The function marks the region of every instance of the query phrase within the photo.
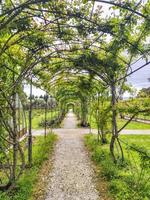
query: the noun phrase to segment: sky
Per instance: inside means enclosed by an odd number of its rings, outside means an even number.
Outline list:
[[[129,83],[131,83],[134,87],[138,89],[138,90],[142,88],[150,87],[150,81],[148,80],[150,77],[150,64],[148,65],[142,69],[141,69],[133,74],[127,79]],[[142,65],[144,63],[141,61],[139,62],[133,66],[133,69],[135,69]]]
[[[142,69],[133,74],[129,77],[127,78],[127,82],[131,84],[132,85],[137,89],[137,91],[141,89],[142,88],[150,87],[150,81],[147,79],[150,78],[150,64],[148,65]],[[102,13],[103,17],[104,17],[108,15],[109,16],[111,12],[112,11],[108,8],[111,7],[107,4],[101,3],[96,3],[96,5],[94,6],[101,5],[103,10],[103,15]],[[41,96],[39,95],[44,95],[45,93],[46,92],[37,88],[33,87],[33,94],[36,95]],[[137,68],[143,64],[143,61],[141,60],[134,65],[133,66],[133,70]],[[26,85],[24,90],[29,96],[29,86]],[[125,96],[127,97],[129,96],[126,92]],[[145,2],[148,0],[143,0],[143,2]]]
[[[33,89],[32,94],[35,96],[41,96],[42,94],[42,96],[46,94],[46,92],[40,89],[33,86]],[[29,85],[24,85],[24,91],[29,97],[30,91],[30,89]]]

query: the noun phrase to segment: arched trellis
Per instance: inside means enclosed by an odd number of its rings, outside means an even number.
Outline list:
[[[127,72],[131,65],[132,57],[134,57],[134,52],[127,61],[120,56],[119,52],[121,49],[120,44],[125,45],[127,50],[131,50],[136,47],[136,54],[143,55],[144,58],[147,51],[141,49],[139,45],[143,37],[144,31],[141,31],[141,38],[138,39],[136,44],[131,42],[128,38],[124,38],[117,42],[121,32],[118,30],[117,34],[112,30],[118,26],[121,29],[122,21],[127,24],[125,21],[127,17],[131,17],[135,14],[145,19],[145,24],[149,19],[149,17],[135,10],[139,5],[135,5],[134,7],[130,7],[130,5],[125,5],[121,3],[117,4],[113,2],[105,1],[98,1],[101,2],[111,4],[123,9],[131,12],[115,25],[110,25],[111,20],[106,23],[94,20],[90,13],[90,18],[86,16],[84,7],[84,14],[76,10],[73,12],[71,9],[64,12],[63,8],[60,12],[59,6],[56,1],[56,10],[48,10],[44,8],[34,7],[35,2],[36,3],[41,6],[42,1],[33,1],[24,3],[18,6],[14,4],[12,8],[1,14],[2,19],[1,30],[5,28],[7,24],[13,25],[13,23],[17,25],[20,21],[24,20],[24,16],[18,15],[25,9],[33,11],[33,14],[25,12],[25,17],[32,20],[35,16],[42,20],[43,20],[42,16],[38,13],[51,13],[51,16],[60,16],[64,22],[63,22],[55,17],[52,21],[48,20],[44,21],[40,28],[37,23],[37,27],[31,27],[26,24],[26,35],[25,33],[25,29],[16,31],[12,27],[12,32],[6,42],[2,46],[1,57],[2,59],[5,52],[10,60],[16,64],[17,68],[19,68],[17,58],[7,51],[16,44],[20,45],[20,49],[23,48],[23,52],[25,55],[25,62],[19,64],[21,65],[20,70],[16,71],[14,66],[12,70],[10,65],[1,65],[6,69],[10,69],[16,74],[15,81],[6,88],[1,90],[7,92],[16,88],[24,78],[30,81],[30,75],[34,74],[38,76],[39,80],[44,80],[40,82],[46,87],[47,83],[41,75],[37,75],[37,71],[45,71],[45,73],[53,73],[53,77],[57,75],[53,66],[60,60],[64,66],[64,68],[56,70],[56,71],[61,74],[65,68],[70,71],[74,76],[87,70],[87,74],[91,73],[99,77],[99,79],[104,81],[106,70],[105,73],[100,69],[109,63],[100,63],[96,67],[86,60],[86,63],[80,62],[86,59],[82,55],[87,54],[87,49],[91,49],[88,53],[95,52],[95,54],[100,52],[103,57],[101,50],[105,52],[105,56],[112,61],[110,58],[114,55],[114,59],[122,61],[127,67],[126,74],[116,80],[115,83],[123,79],[123,82],[127,76],[133,72],[127,74]],[[72,46],[63,37],[66,27],[70,32],[70,29],[75,30],[76,34],[79,31],[76,38],[74,37],[74,33],[67,33],[67,35],[70,39]],[[106,42],[102,35],[111,35],[112,37],[113,43],[109,46],[105,44]],[[111,85],[112,91],[114,109],[116,103],[115,98],[116,98],[114,90],[116,90],[115,85]],[[68,25],[70,19],[81,19],[81,24],[76,24],[78,23]],[[72,95],[68,90],[65,94],[71,99],[76,94],[79,99],[79,94],[74,91]],[[47,40],[46,36],[50,31],[54,34],[55,31],[54,39]],[[37,30],[40,34],[45,31],[45,35],[38,37],[35,33]],[[93,31],[101,34],[98,36],[92,37]],[[116,43],[118,46],[117,52],[112,50]],[[91,41],[86,38],[88,31],[91,36]],[[139,67],[139,69],[148,65],[150,63],[146,61],[144,65]],[[51,80],[49,84],[54,84],[55,87],[57,82]],[[79,67],[78,71],[74,74],[72,70]],[[61,40],[63,44],[57,45],[58,40]],[[29,31],[35,28],[32,35]],[[41,42],[41,37],[45,38],[45,41]],[[26,45],[25,41],[29,41],[30,45]],[[79,45],[79,47],[75,49],[73,45]],[[122,35],[124,35],[125,29],[122,29],[123,31]],[[106,58],[102,57],[101,62]],[[99,16],[97,20],[102,20]],[[48,26],[52,24],[54,27]],[[37,43],[36,37],[39,39]],[[62,102],[65,98],[61,98]],[[33,42],[30,41],[32,37]],[[76,43],[78,39],[80,42]],[[86,40],[83,39],[84,35]],[[48,1],[44,2],[48,4]],[[99,46],[96,46],[98,42]],[[73,64],[73,66],[69,66]],[[69,80],[70,84],[71,80]]]
[[[24,10],[28,8],[30,11],[30,9],[32,10],[33,9],[29,6],[36,4],[39,4],[43,2],[42,0],[38,0],[40,1],[35,1],[23,3],[20,5],[15,7],[13,3],[11,1],[12,6],[13,7],[5,11],[3,9],[4,4],[3,6],[2,4],[2,9],[0,9],[4,11],[1,14],[1,16],[4,16],[9,14],[10,15],[9,17],[11,18],[6,19],[6,21],[2,23],[0,27],[1,29],[5,28],[6,25],[12,21],[10,20],[12,20]],[[141,2],[140,2],[134,6],[136,7],[131,9],[130,4],[121,3],[120,1],[120,3],[116,3],[111,1],[97,0],[95,2],[94,0],[94,4],[96,2],[100,2],[106,4],[107,4],[118,7],[122,9],[130,11],[130,12],[135,14],[139,16],[148,20],[149,20],[149,16],[145,14],[145,15],[135,10],[135,8],[137,8],[138,4],[139,6]],[[86,0],[88,1],[84,1],[84,3],[86,3],[92,0]],[[92,8],[91,14],[93,14],[93,10]],[[45,1],[46,4],[49,1]]]
[[[75,107],[75,103],[74,102],[70,102],[66,104],[67,108],[67,111],[72,110],[74,113]]]
[[[121,8],[126,9],[131,11],[129,7],[121,4],[116,4],[111,2],[105,1],[99,1],[101,2],[115,5],[120,7]],[[79,17],[80,18],[79,16],[74,14],[73,16],[75,17]],[[15,9],[11,9],[13,10],[12,11],[15,10]],[[133,10],[132,12],[134,13]],[[16,9],[16,11],[17,9],[16,7]],[[33,2],[33,4],[34,4],[34,3]],[[24,7],[23,8],[24,10]],[[87,21],[88,21],[88,20],[87,19]],[[107,32],[106,31],[106,33],[107,33]],[[10,12],[11,12],[11,11],[10,11]]]

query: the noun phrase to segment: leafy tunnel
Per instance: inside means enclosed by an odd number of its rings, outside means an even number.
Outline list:
[[[55,0],[9,1],[3,1],[0,9],[0,70],[0,140],[2,155],[4,158],[2,166],[9,166],[5,172],[6,177],[0,187],[2,190],[10,187],[18,179],[25,167],[25,162],[24,153],[20,145],[19,139],[20,127],[17,120],[17,116],[21,115],[17,106],[19,101],[23,104],[22,108],[24,111],[27,98],[24,92],[24,84],[30,85],[30,94],[28,110],[29,112],[29,139],[28,143],[29,149],[28,160],[29,166],[32,162],[32,137],[31,133],[32,97],[32,85],[42,89],[49,95],[54,98],[50,108],[56,107],[59,110],[57,118],[53,121],[61,121],[64,117],[69,108],[72,108],[80,121],[80,126],[85,127],[90,126],[91,117],[94,117],[97,125],[98,133],[98,138],[102,143],[106,143],[107,139],[106,135],[110,134],[110,154],[114,163],[118,163],[118,158],[116,154],[116,145],[119,152],[119,159],[124,160],[124,153],[119,138],[119,134],[123,128],[127,126],[132,120],[136,116],[140,113],[149,113],[149,106],[148,101],[140,101],[140,106],[131,103],[128,107],[129,102],[125,103],[122,100],[123,94],[127,91],[132,93],[132,87],[127,84],[127,78],[134,73],[150,64],[149,55],[150,50],[148,41],[150,34],[150,20],[149,16],[150,10],[150,1],[138,1],[134,0],[130,1],[105,1],[97,0],[93,1],[83,0]],[[128,113],[132,117],[119,128],[117,123],[118,115],[122,116]],[[104,16],[102,7],[100,3],[109,5],[111,11],[116,11],[112,14]],[[8,156],[5,150],[11,146],[13,149],[13,159]],[[133,67],[141,58],[143,62],[135,70]],[[46,95],[44,101],[48,103],[48,98]],[[17,168],[18,162],[21,167]]]

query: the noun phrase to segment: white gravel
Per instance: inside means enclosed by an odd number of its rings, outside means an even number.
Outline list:
[[[47,191],[47,195],[46,200],[99,200],[100,198],[95,186],[94,176],[94,172],[92,168],[90,160],[85,150],[84,145],[82,139],[83,134],[82,134],[80,129],[76,129],[75,125],[76,121],[75,116],[71,113],[69,113],[64,122],[64,128],[56,131],[59,136],[59,141],[58,141],[53,159],[53,167],[52,171],[49,176],[50,180]]]

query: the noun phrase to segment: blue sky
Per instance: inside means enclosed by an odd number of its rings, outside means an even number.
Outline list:
[[[144,88],[149,87],[150,87],[150,83],[148,79],[149,77],[150,79],[150,64],[148,65],[142,69],[141,69],[133,74],[129,77],[128,78],[128,82],[132,84],[135,88],[140,89],[146,87]],[[134,65],[132,69],[134,70],[135,69],[141,66],[142,66],[143,62],[141,61],[140,61]]]

